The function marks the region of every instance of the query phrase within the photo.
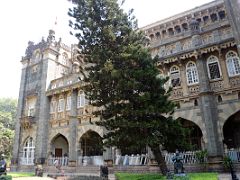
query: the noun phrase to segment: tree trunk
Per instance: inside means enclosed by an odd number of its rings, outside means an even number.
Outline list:
[[[160,146],[152,147],[150,146],[151,149],[155,157],[155,159],[157,162],[160,169],[160,170],[164,176],[166,175],[168,170],[165,160],[159,147]]]

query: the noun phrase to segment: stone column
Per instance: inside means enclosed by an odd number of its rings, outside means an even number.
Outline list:
[[[186,69],[185,65],[179,64],[180,70],[181,85],[183,92],[183,96],[186,96],[188,93],[188,89],[186,75]]]
[[[229,82],[229,78],[226,64],[225,57],[224,59],[222,52],[221,54],[221,50],[219,50],[219,62],[220,66],[223,79],[224,87],[225,88],[229,88],[230,86]]]
[[[38,92],[39,96],[38,103],[36,106],[36,109],[39,109],[38,119],[37,126],[37,130],[35,152],[35,163],[39,164],[43,164],[46,163],[47,154],[48,132],[49,123],[50,115],[50,101],[48,97],[46,95],[46,83],[48,68],[48,61],[47,59],[43,59],[42,62],[42,72],[41,79],[39,83],[39,86],[40,88]]]
[[[77,162],[77,142],[78,144],[77,136],[77,127],[78,123],[77,114],[77,90],[73,90],[71,96],[71,102],[70,119],[69,128],[70,132],[69,149],[69,166],[76,166]]]
[[[206,145],[208,153],[209,158],[213,160],[213,162],[216,157],[222,157],[223,153],[222,143],[219,138],[217,120],[218,122],[218,115],[216,102],[214,94],[211,90],[210,86],[206,64],[206,62],[203,56],[199,55],[197,59],[197,65],[199,80],[200,96],[199,101],[200,99],[200,108],[202,116],[202,118],[205,123],[206,130],[207,136],[207,140]]]
[[[111,166],[113,163],[113,155],[112,148],[110,147],[106,147],[108,148],[104,148],[103,154],[103,158],[105,162],[105,164],[106,162],[108,166]]]
[[[21,124],[20,122],[24,112],[24,100],[27,78],[27,59],[26,61],[22,61],[23,65],[21,77],[20,89],[19,94],[18,102],[16,119],[15,130],[15,136],[14,138],[12,159],[11,170],[16,171],[17,169],[15,165],[17,165],[19,161],[19,148],[21,141],[20,137],[21,131]]]
[[[238,53],[240,56],[240,17],[240,0],[224,0],[227,13],[226,11],[226,13],[228,17],[228,19],[232,28],[234,37],[235,40],[237,45]]]

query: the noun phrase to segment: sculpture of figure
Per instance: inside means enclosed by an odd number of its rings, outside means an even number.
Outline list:
[[[174,172],[175,174],[184,173],[184,169],[182,161],[184,159],[180,156],[178,151],[176,151],[176,155],[172,158],[172,160],[174,163]],[[180,169],[180,173],[179,171]]]

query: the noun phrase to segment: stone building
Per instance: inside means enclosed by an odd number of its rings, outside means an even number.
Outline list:
[[[212,2],[154,23],[141,28],[149,38],[149,43],[153,57],[158,55],[159,59],[157,65],[161,75],[170,77],[168,86],[173,86],[172,99],[180,104],[173,115],[187,128],[193,129],[189,140],[196,150],[207,149],[209,157],[213,160],[218,157],[222,157],[225,150],[232,148],[240,148],[240,22],[240,0],[217,0]],[[103,128],[93,125],[99,119],[91,114],[94,109],[89,105],[81,88],[82,84],[79,67],[83,65],[81,61],[77,60],[77,50],[75,46],[68,47],[60,41],[55,41],[55,32],[50,30],[47,39],[35,44],[30,41],[25,55],[21,61],[23,65],[18,105],[15,140],[13,152],[13,167],[26,165],[31,166],[35,163],[51,165],[51,158],[56,157],[66,157],[68,166],[77,166],[88,161],[81,161],[84,156],[93,157],[94,165],[100,165],[105,160],[113,159],[116,152],[112,147],[103,152],[99,145],[104,132]]]

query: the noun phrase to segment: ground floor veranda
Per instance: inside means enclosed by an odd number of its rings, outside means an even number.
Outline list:
[[[63,133],[57,133],[49,139],[48,150],[48,156],[45,161],[44,164],[48,166],[54,166],[54,162],[57,160],[60,165],[65,167],[72,166],[78,167],[91,166],[99,166],[108,163],[115,166],[146,166],[155,164],[154,158],[149,148],[142,149],[137,152],[122,152],[115,148],[108,148],[107,153],[102,148],[102,139],[103,132],[95,128],[86,128],[79,138],[76,153],[77,155],[75,159],[69,159],[71,156],[69,138]],[[224,151],[223,156],[227,154],[234,162],[239,163],[240,159],[240,110],[227,118],[222,127],[223,140],[222,144]],[[182,155],[184,164],[198,164],[199,160],[196,155],[196,151],[206,149],[204,137],[204,129],[193,121],[181,118],[181,122],[185,128],[191,129],[191,132],[188,138],[190,144],[192,144],[192,150],[181,154]],[[28,136],[23,143],[22,148],[19,154],[18,163],[19,166],[33,166],[35,161],[35,145],[34,138]],[[174,154],[165,152],[164,157],[167,164],[171,165]]]

